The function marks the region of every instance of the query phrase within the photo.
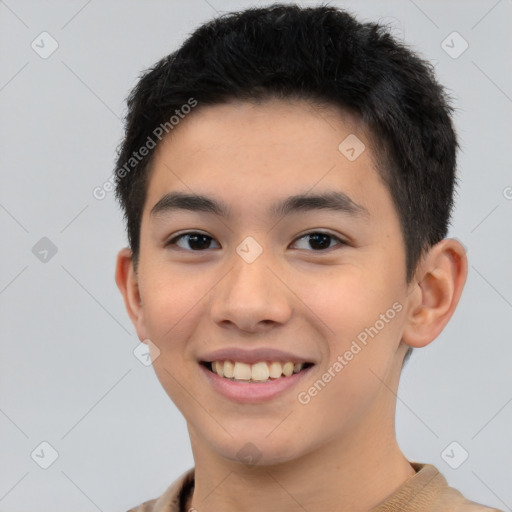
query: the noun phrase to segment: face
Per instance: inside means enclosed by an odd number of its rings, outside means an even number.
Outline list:
[[[283,463],[325,447],[350,432],[378,431],[384,419],[394,416],[393,396],[382,383],[395,384],[400,371],[401,340],[409,291],[405,274],[405,251],[399,221],[388,190],[374,167],[370,143],[361,122],[345,113],[316,109],[307,103],[271,100],[256,106],[244,102],[198,108],[157,148],[142,216],[138,276],[131,269],[129,279],[135,291],[131,316],[140,339],[150,345],[155,371],[162,385],[186,419],[193,444],[222,459],[236,461],[253,449],[261,464]],[[261,352],[254,357],[260,362],[310,362],[297,374],[264,382],[234,382],[213,374],[203,363],[213,360],[250,361],[254,350],[286,351],[287,355]],[[211,202],[173,199],[169,194],[203,195]],[[240,351],[233,354],[212,354],[223,349]],[[247,368],[238,364],[238,377]]]

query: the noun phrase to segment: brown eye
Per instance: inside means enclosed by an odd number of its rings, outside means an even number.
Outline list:
[[[331,248],[331,241],[336,240],[341,243],[334,245],[347,245],[341,239],[333,235],[327,233],[321,232],[312,232],[302,236],[297,240],[306,240],[306,244],[313,248],[315,252],[323,251]]]
[[[176,237],[175,237],[165,244],[167,248],[167,246],[172,246],[174,245],[186,250],[191,250],[192,252],[196,252],[204,250],[210,248],[209,246],[213,238],[207,235],[201,233],[195,232],[190,232],[188,233],[184,233]],[[188,244],[188,248],[181,245],[177,242],[181,242],[182,239],[185,240],[184,244]]]

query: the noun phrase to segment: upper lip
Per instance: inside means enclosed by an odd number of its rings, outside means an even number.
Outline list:
[[[262,348],[249,350],[238,348],[224,348],[203,355],[199,359],[204,362],[222,361],[229,360],[237,362],[243,362],[249,364],[253,364],[264,361],[269,361],[301,363],[314,363],[311,358],[305,358],[285,351],[269,348]]]

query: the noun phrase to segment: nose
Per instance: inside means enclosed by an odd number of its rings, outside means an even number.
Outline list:
[[[225,277],[215,288],[215,294],[210,304],[212,318],[215,323],[222,327],[237,328],[242,331],[249,332],[263,332],[286,323],[292,315],[291,299],[294,294],[287,288],[284,277],[279,278],[279,273],[262,254],[252,263],[246,262],[235,253],[231,269]]]

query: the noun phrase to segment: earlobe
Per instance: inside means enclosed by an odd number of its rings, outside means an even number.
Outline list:
[[[464,248],[456,239],[444,239],[430,249],[419,266],[416,278],[416,287],[411,293],[409,298],[406,323],[404,327],[402,339],[407,345],[419,348],[427,345],[437,338],[452,316],[460,299],[467,275],[467,259]]]
[[[133,265],[132,256],[132,252],[129,248],[125,248],[119,251],[117,258],[115,276],[116,283],[123,297],[127,312],[137,332],[139,339],[142,341],[147,338],[145,330],[144,313],[137,277]]]

